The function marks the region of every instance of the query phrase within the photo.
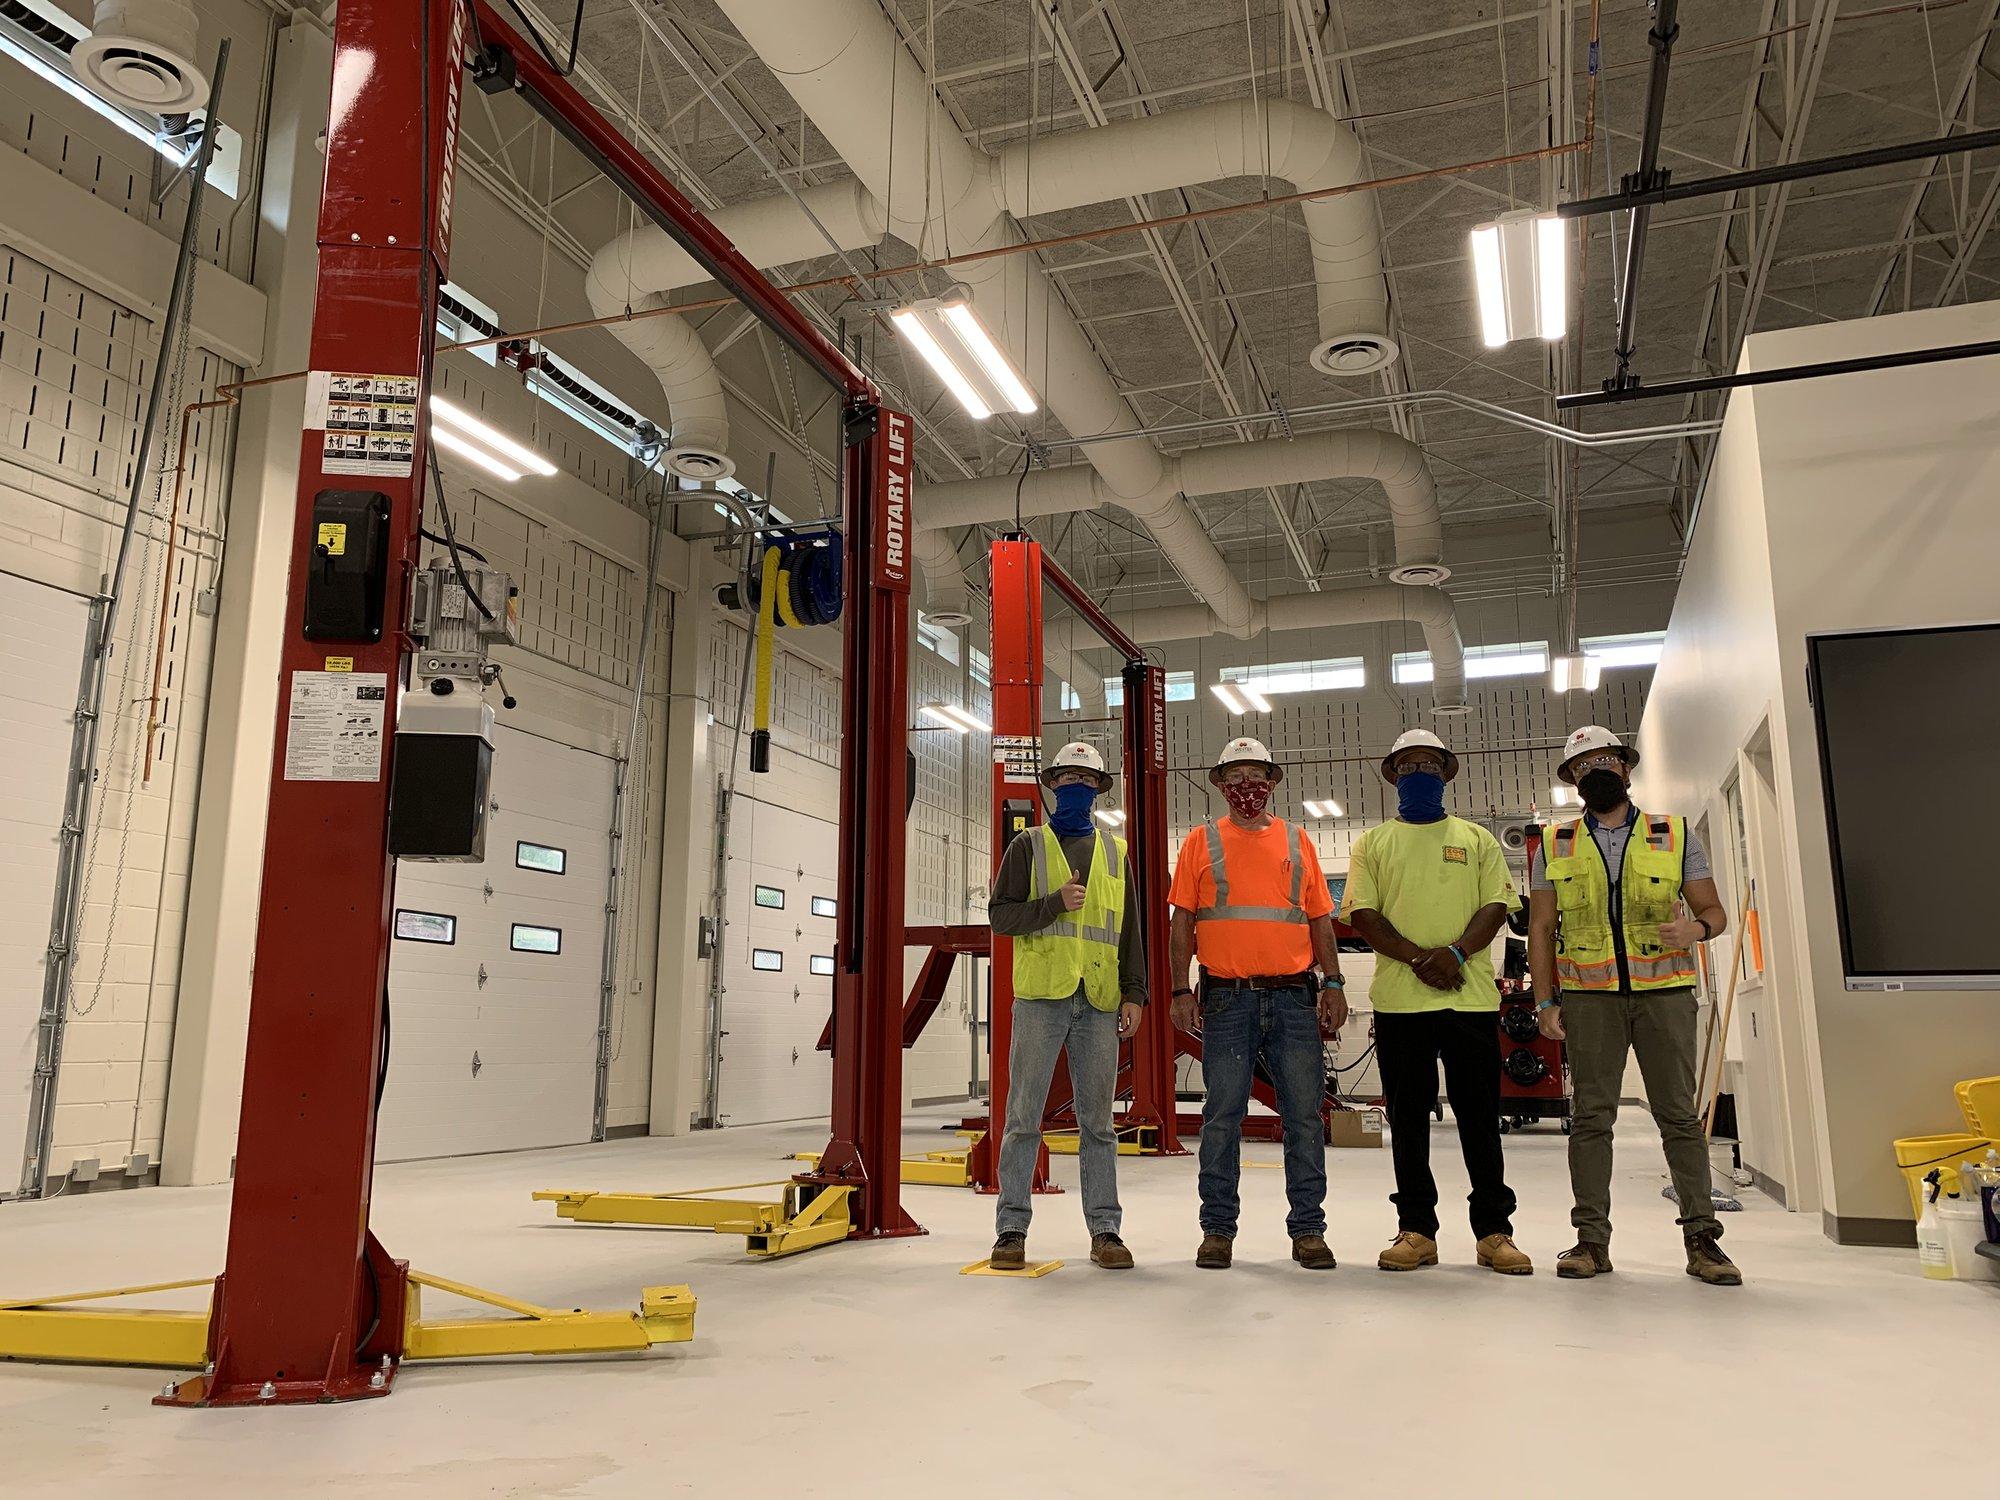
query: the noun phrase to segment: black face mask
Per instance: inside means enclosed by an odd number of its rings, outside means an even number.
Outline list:
[[[1627,785],[1623,777],[1609,769],[1599,768],[1585,773],[1576,783],[1584,804],[1594,813],[1605,813],[1617,807],[1627,800]]]

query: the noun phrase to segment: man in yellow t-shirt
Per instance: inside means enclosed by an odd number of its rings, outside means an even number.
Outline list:
[[[1374,1034],[1391,1135],[1399,1234],[1377,1260],[1383,1270],[1407,1271],[1438,1263],[1438,1190],[1429,1164],[1429,1130],[1440,1061],[1471,1185],[1470,1216],[1478,1263],[1503,1274],[1531,1275],[1533,1262],[1512,1243],[1513,1193],[1506,1183],[1500,1129],[1499,1001],[1490,948],[1516,898],[1499,844],[1488,829],[1444,812],[1444,788],[1458,774],[1459,759],[1431,732],[1418,729],[1403,733],[1382,763],[1382,775],[1397,788],[1399,817],[1365,831],[1352,849],[1342,916],[1374,949],[1377,962],[1370,994],[1375,1013]]]

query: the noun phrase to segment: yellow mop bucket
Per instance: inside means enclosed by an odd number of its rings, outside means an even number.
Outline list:
[[[1932,1169],[1941,1172],[1942,1193],[1959,1192],[1958,1169],[1962,1162],[1983,1160],[1986,1151],[2000,1142],[1987,1136],[1964,1133],[1950,1133],[1897,1139],[1894,1144],[1897,1163],[1911,1195],[1914,1217],[1921,1218],[1923,1210],[1924,1178]]]
[[[1988,1137],[2000,1137],[2000,1076],[1961,1081],[1954,1089],[1969,1131]]]

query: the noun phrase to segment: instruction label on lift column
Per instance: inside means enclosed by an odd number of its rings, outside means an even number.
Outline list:
[[[1004,778],[1010,781],[1031,782],[1037,779],[1040,768],[1040,743],[1037,737],[995,734],[992,741],[994,763],[1002,767]]]
[[[298,671],[292,675],[287,723],[285,780],[293,781],[375,782],[382,777],[387,674],[344,671]]]
[[[416,376],[319,371],[308,373],[305,428],[320,431],[323,473],[407,478],[413,472],[418,380]]]

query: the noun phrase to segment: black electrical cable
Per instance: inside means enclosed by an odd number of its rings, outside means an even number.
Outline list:
[[[422,538],[440,546],[450,547],[451,540],[426,528],[419,527],[419,533]],[[459,551],[482,564],[489,564],[489,559],[482,553],[468,544],[458,543]]]
[[[569,45],[569,59],[567,65],[559,63],[533,20],[516,0],[507,0],[509,8],[521,22],[529,37],[548,63],[560,77],[567,78],[573,73],[578,56],[581,24],[584,16],[584,0],[578,0],[574,17]]]
[[[472,585],[464,566],[445,494],[442,476],[434,443],[427,441],[426,449],[445,535],[444,540],[459,582],[469,598],[484,619],[490,622],[495,618]]]

